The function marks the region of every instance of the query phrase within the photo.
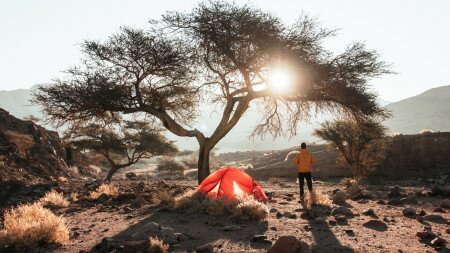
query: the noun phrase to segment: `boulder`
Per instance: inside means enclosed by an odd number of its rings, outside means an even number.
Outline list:
[[[348,195],[350,199],[351,198],[361,193],[361,188],[358,184],[354,183],[355,184],[352,184],[346,188],[346,191],[347,197]]]
[[[308,244],[297,239],[296,237],[292,236],[282,236],[268,249],[267,253],[308,253],[310,252],[310,248]]]
[[[344,207],[340,206],[342,207],[338,207],[334,208],[331,212],[331,215],[334,216],[341,214],[342,215],[349,216],[353,216],[353,213],[349,208],[345,207]]]
[[[405,198],[401,198],[400,201],[404,204],[410,205],[414,205],[418,204],[417,200],[415,198],[411,197],[403,197]]]
[[[399,206],[403,205],[403,202],[399,199],[392,199],[387,202],[388,205]]]
[[[431,245],[435,247],[440,247],[445,246],[446,242],[447,244],[446,240],[440,237],[437,237],[431,241]]]
[[[416,214],[416,210],[413,208],[405,208],[402,210],[402,214],[405,216],[415,216]]]
[[[365,210],[361,213],[364,215],[369,215],[367,216],[374,215],[375,215],[375,213],[373,209],[371,208]]]
[[[432,222],[436,223],[440,223],[443,224],[447,223],[447,221],[443,216],[439,215],[431,214],[432,215],[427,215],[423,216],[423,220]]]
[[[334,194],[333,198],[333,202],[336,203],[345,203],[346,199],[346,193],[342,191],[338,191]]]
[[[372,229],[379,231],[386,231],[388,228],[387,224],[382,221],[374,219],[373,219],[363,223],[363,225],[364,227]]]

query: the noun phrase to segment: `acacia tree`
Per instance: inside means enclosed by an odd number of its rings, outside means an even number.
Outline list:
[[[165,136],[160,134],[160,130],[150,127],[148,122],[134,121],[121,121],[119,122],[110,120],[105,122],[78,122],[72,125],[66,133],[65,139],[69,140],[70,144],[80,151],[87,151],[100,154],[108,161],[110,168],[105,179],[107,181],[111,181],[113,175],[119,170],[130,166],[138,162],[140,159],[163,155],[170,155],[178,151],[172,142],[168,141]]]
[[[251,6],[217,2],[201,3],[189,13],[169,12],[159,20],[150,22],[149,31],[125,28],[118,34],[113,35],[105,42],[87,41],[82,45],[85,55],[84,62],[77,67],[69,70],[67,78],[57,80],[52,85],[41,87],[35,95],[35,101],[43,106],[46,113],[52,119],[59,122],[75,121],[83,118],[100,117],[106,112],[128,113],[144,113],[160,120],[163,126],[176,135],[196,138],[199,144],[198,177],[199,183],[210,173],[209,162],[210,152],[217,144],[237,123],[251,105],[261,110],[261,121],[256,125],[252,136],[296,134],[298,123],[309,118],[311,112],[330,111],[341,114],[350,114],[364,117],[383,114],[383,110],[375,103],[376,96],[368,90],[367,80],[390,71],[375,51],[366,50],[362,43],[351,44],[343,53],[333,54],[323,47],[324,40],[335,35],[335,31],[323,28],[313,19],[303,15],[292,25],[283,24],[279,18]],[[221,118],[212,134],[208,136],[191,126],[197,115],[200,102],[216,103],[221,110]],[[271,76],[278,68],[288,72],[292,79],[292,86],[281,91]]]
[[[340,151],[341,156],[351,169],[355,179],[360,179],[366,176],[368,169],[377,165],[382,159],[384,157],[387,145],[386,136],[386,128],[379,122],[372,119],[359,120],[351,119],[345,119],[343,120],[327,121],[321,124],[321,128],[315,130],[315,135],[331,143],[332,147],[336,148]]]

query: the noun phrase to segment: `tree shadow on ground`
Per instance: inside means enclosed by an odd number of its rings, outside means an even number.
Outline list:
[[[187,214],[178,212],[170,211],[160,207],[157,208],[151,208],[141,214],[145,214],[146,218],[122,231],[109,239],[114,242],[131,241],[136,240],[136,234],[144,232],[145,237],[152,236],[156,236],[149,233],[145,233],[148,224],[154,222],[164,227],[168,227],[173,229],[175,233],[181,233],[182,240],[177,244],[171,246],[171,250],[182,251],[189,251],[206,244],[211,243],[220,248],[230,242],[232,243],[239,242],[246,244],[252,247],[268,248],[271,244],[259,243],[250,243],[253,235],[263,235],[268,229],[268,225],[267,221],[243,221],[235,219],[227,215],[219,216],[213,216],[202,213]],[[242,229],[238,231],[224,231],[223,227],[232,225],[237,225]],[[90,252],[98,252],[95,246]]]
[[[322,253],[323,252],[336,252],[351,253],[356,252],[351,248],[341,244],[331,229],[329,224],[326,222],[326,218],[329,216],[329,212],[328,208],[319,206],[312,206],[309,212],[312,212],[318,218],[312,218],[308,219],[309,227],[315,242],[312,246],[312,252]],[[346,225],[344,224],[338,224],[339,225]]]

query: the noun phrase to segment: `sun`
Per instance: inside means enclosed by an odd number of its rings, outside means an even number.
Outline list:
[[[275,91],[281,93],[288,91],[292,84],[292,77],[290,73],[285,69],[281,68],[277,68],[273,70],[272,70],[268,77],[268,83],[271,88]]]

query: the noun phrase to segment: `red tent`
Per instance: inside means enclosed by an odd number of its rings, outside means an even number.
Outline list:
[[[252,195],[256,199],[262,201],[267,201],[268,199],[264,193],[260,185],[250,176],[246,173],[237,168],[233,167],[224,167],[214,172],[204,179],[202,183],[198,186],[197,191],[207,194],[211,197],[216,197],[227,196],[230,198],[234,198],[241,195],[244,196]]]

